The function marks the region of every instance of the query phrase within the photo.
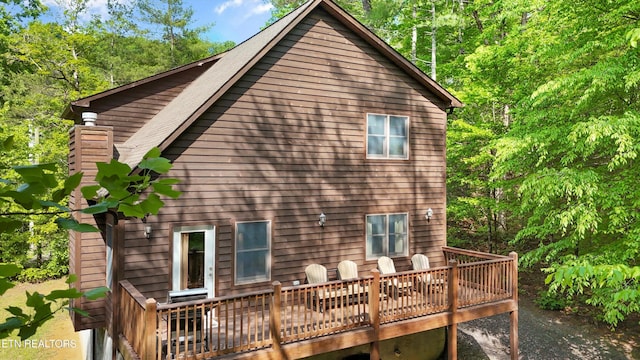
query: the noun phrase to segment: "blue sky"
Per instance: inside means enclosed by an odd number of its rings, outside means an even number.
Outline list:
[[[266,0],[183,0],[184,6],[190,6],[194,9],[193,27],[214,23],[214,26],[205,34],[208,40],[220,42],[229,40],[239,43],[260,31],[270,17],[271,11],[271,4]],[[106,6],[107,0],[90,0],[88,5],[87,16],[98,14],[107,15]],[[56,3],[63,0],[43,0],[44,3],[55,11]]]
[[[271,4],[263,0],[184,0],[184,4],[189,4],[194,10],[197,24],[204,24],[214,22],[215,26],[207,33],[210,41],[221,41],[230,40],[240,43],[256,33],[265,25],[271,14]]]

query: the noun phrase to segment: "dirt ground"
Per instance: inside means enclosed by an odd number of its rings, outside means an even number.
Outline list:
[[[638,316],[633,316],[619,325],[614,331],[606,324],[597,321],[584,309],[568,309],[564,311],[554,311],[542,310],[533,302],[534,296],[542,286],[542,276],[522,274],[520,281],[519,322],[519,358],[537,360],[593,359],[612,360],[640,360],[640,325]],[[458,359],[486,359],[497,360],[510,359],[509,350],[509,314],[503,314],[492,317],[480,319],[458,325]]]

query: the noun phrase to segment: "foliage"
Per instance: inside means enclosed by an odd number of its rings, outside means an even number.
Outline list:
[[[488,34],[484,26],[482,43],[466,59],[473,81],[482,81],[482,89],[491,95],[485,100],[508,106],[510,116],[501,136],[494,141],[495,156],[491,170],[491,179],[502,182],[512,191],[506,199],[512,214],[511,220],[522,224],[511,244],[533,249],[520,258],[523,265],[548,264],[550,290],[585,295],[588,303],[601,307],[606,321],[615,326],[623,316],[638,310],[626,300],[632,299],[637,277],[633,271],[621,271],[626,275],[616,281],[599,282],[611,274],[612,269],[633,269],[638,259],[637,235],[640,228],[637,211],[640,188],[634,179],[640,170],[636,160],[640,142],[640,128],[638,122],[638,50],[631,47],[626,36],[633,27],[640,9],[638,4],[630,1],[606,2],[602,1],[573,3],[549,2],[543,6],[504,1],[476,9],[481,19],[484,11],[491,9],[484,24],[491,23],[498,9],[502,21]]]
[[[8,337],[13,331],[18,330],[18,336],[23,340],[29,338],[35,334],[39,327],[52,318],[55,313],[66,308],[69,299],[75,299],[83,297],[89,300],[94,300],[104,296],[109,289],[105,287],[101,287],[83,293],[74,288],[69,288],[65,290],[54,290],[47,294],[32,293],[26,292],[26,299],[25,306],[31,310],[26,311],[22,307],[14,306],[10,306],[6,309],[12,316],[6,319],[5,323],[0,323],[0,339]],[[12,285],[8,278],[18,274],[20,269],[15,264],[0,264],[0,295],[4,294]],[[66,283],[70,284],[75,280],[75,276],[70,276]],[[78,309],[71,309],[71,310],[89,315]]]
[[[178,180],[156,177],[168,172],[172,166],[167,159],[160,157],[160,150],[156,148],[147,153],[139,166],[142,171],[138,174],[131,174],[132,170],[128,165],[113,160],[108,164],[98,162],[97,185],[83,187],[81,190],[85,198],[97,201],[96,204],[84,209],[71,209],[61,204],[80,184],[82,173],[72,175],[59,185],[54,175],[55,167],[50,164],[19,166],[12,168],[17,174],[17,181],[1,178],[0,201],[14,204],[21,211],[3,215],[0,219],[0,232],[9,232],[22,226],[23,218],[30,215],[49,216],[54,218],[57,225],[64,229],[88,232],[98,230],[93,225],[79,223],[72,217],[65,217],[73,211],[80,211],[86,214],[98,214],[113,210],[128,216],[141,218],[148,214],[156,214],[163,205],[160,196],[178,197],[181,193],[171,188]],[[39,326],[51,318],[55,312],[67,308],[68,300],[83,297],[90,299],[105,295],[109,288],[102,287],[83,293],[74,288],[63,290],[55,290],[46,295],[35,293],[27,293],[26,306],[32,310],[26,312],[22,307],[12,306],[7,309],[13,316],[0,325],[0,338],[4,338],[17,329],[21,340],[32,336]],[[13,286],[11,279],[19,274],[21,269],[17,264],[0,264],[0,295]],[[5,140],[2,146],[9,147],[11,141]],[[68,284],[76,280],[73,275],[68,278]],[[29,277],[36,270],[22,274]],[[70,309],[84,314],[80,309]]]
[[[539,293],[536,299],[535,303],[541,308],[547,310],[551,310],[555,311],[562,310],[566,308],[571,304],[571,300],[565,296],[554,291],[545,290]]]
[[[437,79],[466,104],[449,117],[447,185],[449,239],[490,250],[511,247],[524,251],[520,264],[547,267],[550,292],[546,297],[579,294],[590,303],[603,309],[603,319],[614,325],[635,309],[640,253],[640,192],[638,154],[640,147],[640,47],[640,2],[628,0],[526,1],[516,0],[464,1],[337,0],[338,4],[430,75],[432,40],[437,40]],[[10,164],[31,163],[30,154],[37,154],[38,163],[57,165],[46,174],[64,173],[67,125],[57,119],[60,109],[71,99],[107,89],[228,48],[231,44],[211,44],[199,39],[201,32],[188,26],[193,13],[178,0],[142,1],[149,11],[109,0],[111,20],[94,19],[86,25],[78,22],[85,0],[74,0],[61,24],[44,24],[37,21],[16,21],[4,6],[0,7],[0,116],[2,137],[18,144],[0,160],[2,178],[15,182],[20,176],[9,171]],[[29,219],[13,223],[12,233],[0,234],[0,257],[32,261],[26,241],[55,237],[49,220],[33,213]],[[135,188],[132,196],[117,193],[104,198],[93,188],[86,193],[108,203],[137,199],[150,207],[160,204],[154,197],[143,197]],[[24,20],[45,11],[38,1],[3,0],[0,5],[17,5]],[[297,0],[272,0],[272,22],[303,3]],[[111,175],[105,178],[113,187],[136,179]],[[35,128],[42,134],[40,145],[28,146]],[[20,211],[17,204],[0,203],[3,212]],[[144,25],[161,27],[158,37],[145,31]],[[104,164],[106,171],[127,171],[117,165]],[[130,21],[143,13],[143,21]],[[144,211],[126,210],[139,216]],[[34,233],[27,235],[32,221]],[[102,211],[99,205],[89,211]]]
[[[165,55],[159,59],[168,59],[170,61],[164,65],[170,68],[182,64],[210,55],[209,51],[211,47],[208,43],[201,40],[199,36],[211,27],[212,25],[195,28],[190,27],[193,21],[194,10],[189,6],[185,6],[182,0],[138,0],[137,4],[143,21],[155,27],[160,27],[160,32],[158,37],[164,45],[162,48]]]
[[[549,273],[545,282],[550,285],[550,291],[564,291],[570,296],[588,293],[588,304],[603,308],[603,319],[614,327],[627,316],[632,313],[640,312],[640,266],[629,266],[621,264],[610,265],[606,264],[592,264],[597,258],[588,259],[586,256],[581,258],[570,260],[561,265],[557,264],[553,267],[545,270]]]
[[[634,270],[640,260],[640,223],[638,213],[640,194],[638,154],[640,147],[640,58],[639,39],[640,3],[631,0],[607,1],[528,1],[512,0],[453,2],[436,0],[411,2],[371,1],[371,11],[354,13],[358,18],[424,71],[431,70],[430,41],[434,35],[437,45],[437,77],[466,104],[450,117],[447,144],[448,154],[447,185],[449,240],[488,249],[511,247],[524,251],[521,262],[524,266],[541,265],[548,268],[550,292],[547,297],[575,294],[603,310],[603,319],[613,325],[636,309],[639,275]],[[298,3],[291,1],[272,1],[276,16]]]

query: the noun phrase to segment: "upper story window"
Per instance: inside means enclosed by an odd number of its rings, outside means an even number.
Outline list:
[[[409,117],[405,116],[401,116],[377,114],[367,114],[367,158],[372,159],[408,159],[409,139]]]
[[[244,284],[259,281],[268,281],[270,278],[270,265],[271,221],[256,221],[254,222],[240,222],[236,223],[236,232],[235,237],[236,241],[235,252],[235,284]]]
[[[381,256],[404,256],[408,255],[408,213],[397,213],[395,214],[378,214],[366,216],[366,259],[376,259]]]

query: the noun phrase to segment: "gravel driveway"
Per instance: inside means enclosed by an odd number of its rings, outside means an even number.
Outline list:
[[[582,324],[576,325],[564,320],[559,316],[538,309],[532,304],[521,301],[519,305],[519,349],[520,359],[543,360],[589,359],[618,360],[624,360],[629,359],[622,350],[616,348],[591,327]],[[509,359],[509,314],[503,314],[492,317],[479,319],[458,325],[458,358],[463,360],[472,359],[485,359],[498,360]]]

